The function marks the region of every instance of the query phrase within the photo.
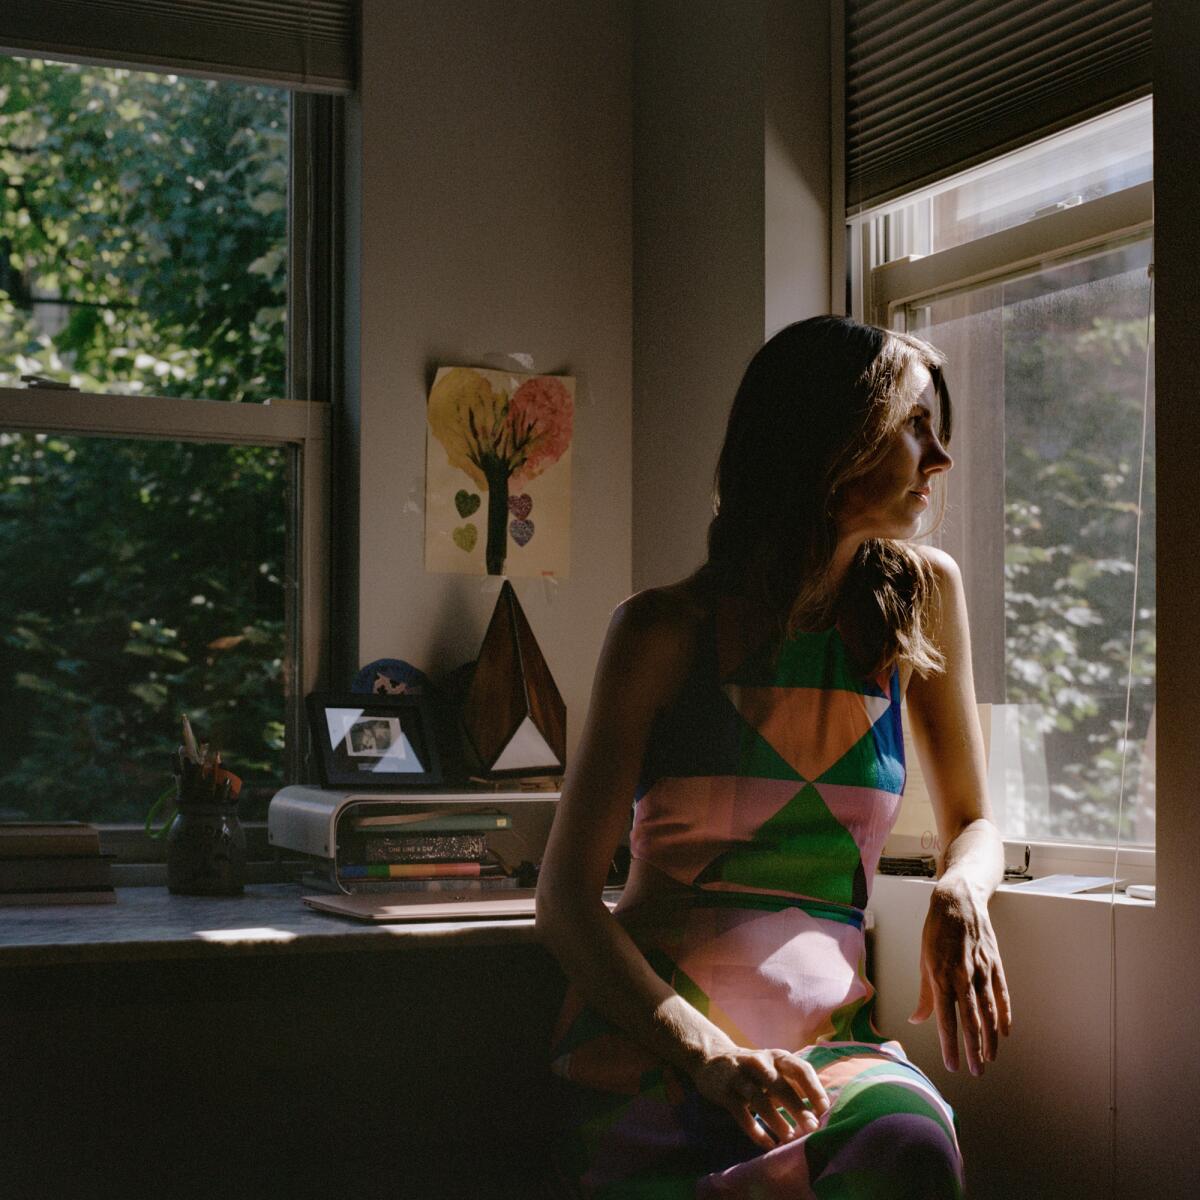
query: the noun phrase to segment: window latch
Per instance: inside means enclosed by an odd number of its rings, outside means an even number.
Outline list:
[[[79,392],[79,388],[62,381],[35,374],[26,374],[21,376],[21,381],[27,384],[30,389],[38,389]]]

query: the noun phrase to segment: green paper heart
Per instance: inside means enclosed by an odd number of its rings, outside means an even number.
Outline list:
[[[472,522],[466,525],[452,530],[452,537],[455,544],[461,549],[469,553],[475,548],[478,538],[477,528]],[[477,503],[479,497],[474,497]]]
[[[455,506],[460,516],[465,519],[477,511],[481,503],[481,497],[477,494],[469,493],[464,489],[459,489],[454,498]]]

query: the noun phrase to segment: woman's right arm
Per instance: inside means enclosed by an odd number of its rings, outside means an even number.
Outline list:
[[[634,942],[603,904],[602,891],[615,848],[624,832],[654,716],[673,699],[682,684],[694,647],[694,623],[680,617],[681,602],[661,592],[646,592],[627,600],[615,613],[600,657],[584,732],[567,773],[539,877],[537,896],[537,928],[543,940],[593,1009],[656,1056],[691,1077],[702,1094],[727,1108],[752,1139],[766,1148],[793,1134],[771,1105],[753,1105],[762,1096],[799,1113],[796,1097],[810,1101],[818,1115],[828,1105],[823,1091],[808,1063],[780,1051],[748,1050],[739,1046],[656,975]],[[753,1119],[753,1107],[776,1134],[769,1138]],[[801,1117],[798,1132],[806,1132],[815,1121]]]

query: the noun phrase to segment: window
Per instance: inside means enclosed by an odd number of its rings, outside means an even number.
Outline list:
[[[323,645],[326,442],[331,326],[320,324],[332,242],[320,218],[332,193],[331,101],[263,85],[0,56],[0,549],[0,817],[140,822],[167,780],[183,711],[245,782],[243,817],[262,817],[273,790],[299,773],[302,693],[315,686]],[[21,386],[21,376],[37,376],[70,388]]]
[[[948,378],[956,403],[947,517],[934,537],[959,560],[967,586],[976,684],[989,735],[989,788],[1003,835],[1016,840],[1153,846],[1154,836],[1153,756],[1155,653],[1152,311],[1151,107],[1145,99],[855,219],[851,227],[852,286],[859,315],[925,336],[949,355]]]

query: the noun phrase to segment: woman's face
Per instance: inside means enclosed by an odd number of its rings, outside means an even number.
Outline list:
[[[894,538],[910,538],[917,530],[921,515],[929,507],[930,483],[934,475],[951,469],[952,461],[938,439],[934,427],[938,403],[931,375],[923,365],[913,367],[914,382],[919,391],[905,420],[894,432],[882,459],[868,472],[843,486],[834,514],[839,539]]]

